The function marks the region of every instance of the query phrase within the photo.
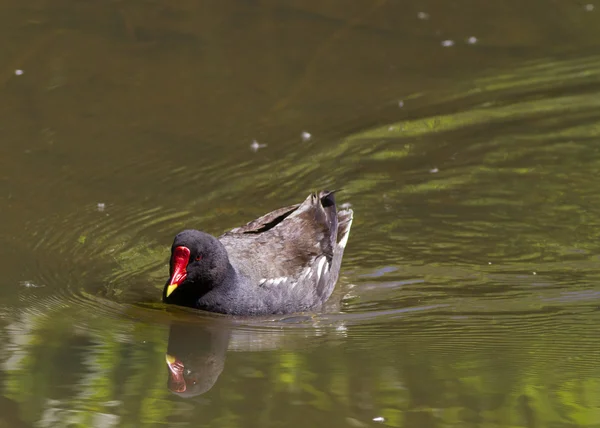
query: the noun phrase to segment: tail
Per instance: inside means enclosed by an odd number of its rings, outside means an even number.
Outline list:
[[[337,245],[343,250],[347,244],[351,227],[353,220],[353,209],[345,209],[337,213],[338,222],[337,239]]]
[[[328,283],[330,286],[327,291],[323,293],[324,299],[325,301],[330,296],[338,279],[344,253],[344,250],[348,240],[349,234],[353,219],[353,212],[350,208],[337,212],[337,242],[334,243],[333,257],[330,266]]]
[[[336,193],[342,190],[343,189],[337,189],[332,191],[326,190],[322,190],[315,194],[315,195],[319,197],[320,200],[323,207],[326,208],[331,206],[335,206],[335,193]]]
[[[343,250],[348,242],[349,234],[353,219],[353,210],[347,209],[336,212],[337,210],[335,202],[335,193],[344,190],[342,189],[337,189],[332,191],[324,190],[317,193],[323,207],[328,215],[329,224],[333,226],[337,222],[337,234],[336,232],[337,245]]]

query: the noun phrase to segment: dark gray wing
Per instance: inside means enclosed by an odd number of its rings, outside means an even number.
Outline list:
[[[248,223],[246,225],[235,228],[228,232],[228,234],[235,233],[261,233],[274,227],[282,221],[300,206],[300,204],[296,204],[288,207],[281,208],[264,215],[259,218]]]
[[[232,265],[253,283],[257,285],[273,280],[270,284],[296,283],[306,280],[318,283],[316,272],[309,276],[307,272],[308,268],[317,269],[329,270],[337,239],[337,216],[333,192],[324,191],[308,196],[303,203],[274,211],[244,226],[232,230],[219,237],[228,252]]]

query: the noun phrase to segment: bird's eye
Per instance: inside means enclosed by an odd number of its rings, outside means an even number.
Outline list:
[[[196,261],[200,261],[202,258],[201,254],[200,256],[199,254],[195,259]]]

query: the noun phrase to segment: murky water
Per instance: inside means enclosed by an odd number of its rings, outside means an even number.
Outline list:
[[[378,1],[363,2],[317,1],[178,2],[146,1],[83,2],[34,0],[0,5],[0,270],[0,427],[274,426],[393,427],[600,427],[600,285],[600,4],[582,2]],[[302,200],[310,190],[343,187],[337,202],[352,204],[355,220],[337,289],[325,312],[248,320],[167,308],[160,303],[172,237],[184,227],[196,227],[217,234],[279,207]],[[169,377],[166,356],[182,370]]]

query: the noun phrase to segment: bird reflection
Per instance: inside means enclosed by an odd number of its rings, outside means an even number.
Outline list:
[[[195,323],[175,323],[171,325],[166,356],[166,361],[168,368],[168,377],[167,386],[170,391],[184,398],[191,398],[206,393],[213,387],[224,368],[225,359],[230,337],[230,328],[221,324],[213,325],[199,325]]]
[[[170,328],[168,344],[165,357],[168,370],[167,388],[174,394],[187,399],[199,396],[209,391],[216,383],[224,369],[226,352],[253,352],[271,351],[282,348],[293,349],[307,346],[305,339],[321,336],[320,330],[313,328],[315,321],[311,315],[294,315],[276,319],[261,320],[255,318],[251,321],[259,325],[251,327],[245,323],[235,322],[228,318],[218,320],[214,317],[203,319],[196,317],[191,321],[173,321]],[[345,335],[344,329],[335,328],[334,332]],[[296,326],[288,330],[281,327],[286,325]],[[336,299],[332,299],[331,305],[339,305]],[[310,328],[297,328],[300,326],[310,326]]]

